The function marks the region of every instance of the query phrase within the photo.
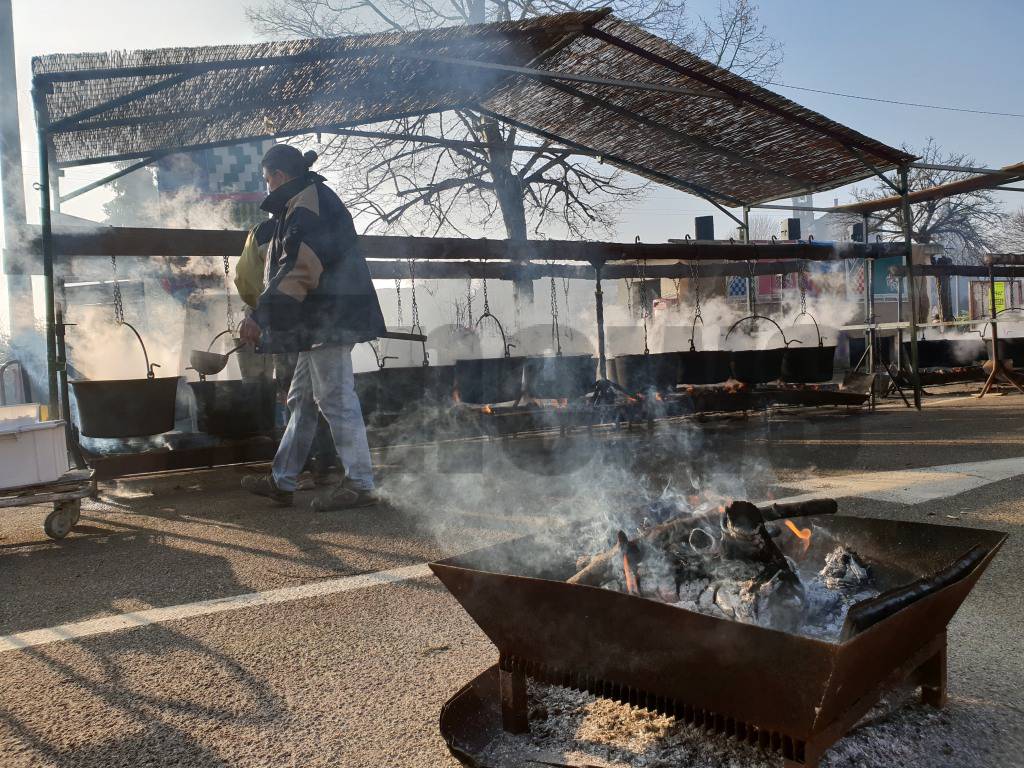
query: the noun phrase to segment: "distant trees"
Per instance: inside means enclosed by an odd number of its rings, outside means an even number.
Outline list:
[[[486,231],[501,225],[508,239],[521,240],[559,230],[577,237],[610,230],[620,209],[643,195],[646,185],[609,166],[555,148],[550,144],[465,109],[442,114],[402,119],[375,126],[374,130],[406,139],[333,136],[322,143],[320,167],[339,175],[346,201],[371,229],[433,234],[462,233],[467,226]],[[382,31],[403,31],[480,22],[509,20],[595,8],[589,0],[337,0],[270,0],[247,10],[256,29],[270,36],[327,37]],[[687,15],[685,0],[614,0],[614,13],[744,76],[763,81],[771,79],[782,59],[782,49],[758,20],[757,5],[751,0],[723,0],[714,18],[693,20]]]
[[[936,200],[912,204],[910,228],[913,242],[925,244],[931,243],[943,246],[947,256],[957,263],[972,263],[994,244],[997,233],[1006,215],[992,190],[981,190]],[[921,155],[921,163],[957,166],[977,166],[975,158],[964,153],[944,153],[933,138],[929,138],[920,151],[904,146],[905,151]],[[911,168],[909,175],[909,184],[911,192],[976,176],[968,172]],[[897,207],[879,212],[872,226],[872,232],[881,234],[886,240],[898,240],[904,238],[902,209]],[[888,197],[893,194],[892,189],[879,180],[871,189],[853,189],[854,198],[862,201]]]

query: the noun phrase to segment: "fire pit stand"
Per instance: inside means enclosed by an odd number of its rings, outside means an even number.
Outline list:
[[[814,520],[815,531],[856,551],[875,569],[881,595],[851,606],[842,636],[835,642],[711,616],[631,594],[565,582],[575,571],[575,562],[561,562],[545,541],[526,538],[431,564],[431,568],[498,648],[499,662],[465,686],[442,708],[440,730],[454,755],[468,766],[488,768],[487,748],[502,731],[514,734],[528,732],[527,680],[574,689],[670,716],[779,754],[786,768],[810,767],[868,711],[888,688],[905,681],[921,687],[922,702],[941,707],[946,699],[946,627],[1005,539],[1004,533],[974,529],[840,516]]]

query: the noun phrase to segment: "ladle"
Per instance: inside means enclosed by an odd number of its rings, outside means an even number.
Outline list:
[[[213,338],[206,351],[196,350],[191,351],[189,361],[192,368],[202,377],[218,374],[226,367],[230,355],[246,346],[246,342],[242,342],[224,354],[214,353],[209,351],[216,339],[231,331],[223,331]]]

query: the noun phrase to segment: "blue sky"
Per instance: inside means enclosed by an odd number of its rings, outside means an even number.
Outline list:
[[[1019,34],[1024,27],[1024,3],[1019,0],[886,0],[837,1],[833,0],[762,0],[761,19],[784,45],[786,57],[778,78],[788,84],[901,100],[1024,113],[1024,78],[1021,71]],[[15,28],[27,184],[35,180],[34,136],[29,97],[30,56],[41,53],[241,42],[256,39],[239,0],[179,0],[173,4],[133,0],[14,0]],[[1024,119],[964,114],[871,103],[777,87],[781,94],[889,144],[918,146],[931,135],[946,149],[972,153],[980,164],[999,166],[1024,159],[1021,137]],[[692,216],[712,211],[704,202],[681,193],[655,188],[646,202],[625,213],[615,235],[622,240],[637,234],[651,242],[692,232]],[[88,194],[64,207],[67,212],[98,219],[107,193],[103,190]],[[65,190],[99,177],[105,171],[95,168],[70,169],[63,183]],[[691,12],[712,13],[718,0],[690,0]],[[830,203],[832,197],[847,198],[847,190],[818,196],[818,204]],[[1024,195],[1006,195],[1007,206],[1024,206]],[[719,214],[718,231],[724,234],[728,220]],[[38,206],[35,198],[28,198],[30,212]]]

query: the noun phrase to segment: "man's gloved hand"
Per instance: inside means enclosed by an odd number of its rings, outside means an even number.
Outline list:
[[[242,341],[254,345],[259,343],[261,336],[261,327],[250,317],[246,317],[239,327],[239,336]]]

